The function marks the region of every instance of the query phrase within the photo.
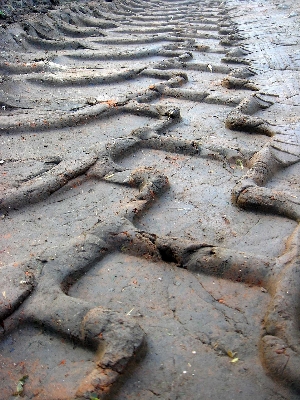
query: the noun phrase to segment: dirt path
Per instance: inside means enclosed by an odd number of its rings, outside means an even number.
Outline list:
[[[12,399],[18,394],[27,399],[53,400],[82,399],[148,400],[223,399],[293,400],[300,398],[299,321],[299,159],[300,153],[299,72],[300,68],[299,7],[296,2],[273,3],[269,1],[115,1],[73,2],[58,6],[46,4],[43,13],[13,14],[0,26],[0,74],[1,194],[0,277],[1,285],[0,399]]]

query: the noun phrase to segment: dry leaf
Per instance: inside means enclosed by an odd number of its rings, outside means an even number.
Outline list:
[[[237,353],[235,352],[231,352],[233,351],[229,350],[228,349],[227,354],[230,358],[234,358]]]

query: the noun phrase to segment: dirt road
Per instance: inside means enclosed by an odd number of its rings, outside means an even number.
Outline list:
[[[300,76],[300,2],[244,1],[142,1],[102,0],[55,3],[10,2],[0,6],[0,77],[1,191],[0,278],[1,286],[0,399],[13,399],[19,395],[25,399],[54,400],[80,399],[147,400],[220,399],[295,400],[300,398],[299,288],[300,280],[299,240]]]

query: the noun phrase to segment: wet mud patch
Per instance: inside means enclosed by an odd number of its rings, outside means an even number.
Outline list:
[[[222,56],[222,54],[218,53],[219,52],[214,53],[212,48],[212,52],[193,52],[193,61],[195,62],[208,63],[206,64],[220,63],[220,56]],[[224,64],[224,67],[229,66],[226,64]],[[201,43],[202,45],[202,40]],[[225,50],[224,53],[225,55]]]
[[[261,149],[268,140],[268,138],[261,135],[244,133],[230,130],[225,127],[225,120],[233,107],[226,107],[215,104],[198,103],[179,99],[168,98],[159,100],[160,104],[171,106],[180,106],[182,120],[170,129],[167,130],[166,133],[180,138],[198,141],[200,145],[214,146],[220,149],[224,148],[234,150],[242,158],[250,158],[256,152]]]
[[[98,222],[107,220],[112,216],[118,215],[120,208],[125,206],[136,194],[136,190],[122,186],[118,186],[95,180],[86,180],[84,176],[71,181],[43,202],[27,206],[25,209],[11,211],[0,220],[1,232],[0,238],[1,256],[1,265],[12,264],[18,264],[25,260],[33,259],[41,254],[45,249],[50,248],[54,251],[63,243],[78,236],[84,231],[88,230]]]
[[[111,350],[121,371],[127,370],[128,381],[115,397],[122,398],[198,398],[223,398],[294,399],[294,395],[269,379],[258,360],[258,343],[282,343],[278,353],[270,346],[259,354],[265,361],[283,359],[290,354],[291,346],[298,343],[298,330],[290,341],[289,324],[297,326],[298,318],[292,311],[298,307],[297,273],[299,232],[294,221],[282,216],[275,216],[265,207],[269,214],[258,212],[264,192],[267,207],[278,193],[265,191],[263,178],[273,173],[270,153],[277,147],[297,148],[278,135],[271,139],[253,134],[274,135],[273,127],[256,117],[256,113],[273,124],[280,107],[271,109],[268,95],[250,93],[258,90],[243,77],[252,75],[252,67],[243,68],[251,58],[257,58],[257,73],[279,65],[281,70],[297,64],[297,53],[288,56],[289,40],[279,41],[290,19],[286,18],[274,33],[274,18],[268,15],[268,3],[216,2],[184,3],[175,11],[173,2],[144,4],[112,2],[69,4],[69,9],[54,11],[55,27],[49,26],[49,16],[28,18],[28,24],[10,27],[4,47],[11,49],[8,65],[0,64],[4,90],[20,97],[20,91],[34,89],[33,101],[28,91],[22,104],[9,104],[9,95],[0,105],[5,158],[0,160],[5,176],[2,187],[16,187],[2,199],[3,251],[4,267],[1,272],[6,292],[2,301],[4,317],[8,316],[6,306],[12,297],[13,312],[28,294],[22,306],[23,316],[68,336],[71,327],[77,340],[83,342],[83,334],[97,349],[107,324],[108,361],[101,361],[104,368],[111,363]],[[108,72],[109,82],[130,84],[141,76],[153,77],[148,92],[132,101],[116,103],[113,98],[99,100],[104,76]],[[128,371],[126,362],[134,357],[144,338],[139,322],[147,334],[148,352],[136,374]],[[290,84],[278,94],[273,85],[271,94],[283,104],[296,105],[297,85]],[[268,185],[296,188],[298,168],[289,168],[287,182],[277,175]],[[252,55],[244,58],[247,42],[238,34],[239,28],[229,15],[242,25],[243,36],[247,36],[247,27],[254,46]],[[120,71],[122,64],[131,60],[139,67],[145,62],[146,70]],[[166,33],[168,46],[163,49],[164,42],[144,36]],[[96,385],[91,381],[103,371],[98,369],[91,372],[89,399]],[[153,72],[152,63],[159,55],[166,59]],[[240,210],[244,196],[253,211]],[[118,378],[114,372],[111,382],[105,372],[105,389]],[[296,117],[285,106],[284,114],[289,122]],[[63,71],[63,62],[71,56],[72,67]],[[213,278],[217,275],[232,279],[236,284]],[[291,375],[299,385],[298,366]],[[238,4],[242,12],[230,10],[231,4]],[[254,288],[244,285],[244,281],[265,287]],[[280,363],[269,362],[268,369],[276,369]],[[225,120],[228,127],[243,131],[236,133],[224,128]],[[19,105],[31,106],[36,109],[15,109]],[[153,117],[137,120],[135,114]],[[211,274],[208,278],[189,271]],[[289,379],[290,364],[283,374]],[[63,326],[54,318],[62,315]],[[13,83],[27,81],[15,89]],[[123,188],[126,183],[140,189]],[[11,173],[17,161],[16,177]],[[154,106],[145,103],[157,98]],[[273,319],[272,307],[279,310]],[[268,92],[268,82],[262,90]],[[263,179],[257,179],[257,169]]]
[[[238,99],[242,99],[249,96],[252,93],[248,91],[250,90],[240,89],[236,87],[233,89],[235,90],[226,88],[222,83],[224,79],[224,73],[214,72],[213,67],[209,63],[206,71],[197,71],[189,70],[188,74],[189,78],[188,82],[185,84],[184,88],[188,89],[192,89],[196,91],[210,92],[213,96],[215,91],[215,97],[219,96],[219,105],[221,104],[221,99],[226,97],[228,100],[228,106],[234,106],[234,98],[238,103]],[[218,104],[218,100],[215,100],[217,105]],[[212,71],[209,71],[211,67]]]
[[[286,218],[272,216],[254,211],[246,214],[232,204],[230,190],[234,185],[237,179],[244,174],[245,170],[235,163],[231,165],[214,160],[203,158],[178,155],[152,150],[143,150],[123,160],[119,163],[128,169],[142,165],[151,166],[158,169],[169,177],[170,189],[158,199],[156,203],[138,220],[139,229],[161,235],[166,235],[192,239],[205,243],[234,248],[238,250],[274,257],[284,250],[284,240],[296,228],[296,223]]]
[[[125,44],[120,46],[117,45],[118,49],[114,49],[115,46],[106,46],[99,44],[97,49],[91,49],[72,51],[65,52],[65,56],[78,61],[83,60],[114,61],[139,60],[146,62],[150,59],[150,61],[155,57],[164,55],[163,46],[156,45],[149,46],[149,48],[140,46],[137,44],[133,44],[129,46],[129,49]]]
[[[142,77],[137,77],[133,80],[128,80],[122,82],[107,84],[95,84],[87,82],[86,84],[82,83],[80,86],[71,83],[67,85],[53,84],[49,85],[41,83],[20,84],[14,85],[16,92],[15,94],[11,93],[14,97],[11,101],[17,107],[29,108],[33,107],[48,110],[60,110],[70,111],[82,108],[90,101],[113,101],[120,98],[124,98],[128,95],[145,91],[153,83],[153,79]],[[100,70],[94,70],[95,77],[99,71]],[[26,94],[29,94],[26,100]]]
[[[96,39],[92,42],[101,50],[105,45],[105,51],[122,52],[127,50],[131,51],[133,50],[137,52],[137,53],[146,51],[150,52],[157,49],[163,49],[163,47],[170,44],[170,41],[166,40],[166,38],[163,40],[162,38],[158,43],[155,39],[155,36],[149,36],[147,39],[147,36],[143,36],[139,33],[136,34],[136,36],[132,35],[127,35],[121,34],[117,32],[111,31],[111,36],[104,39]],[[141,44],[144,37],[146,42],[149,41],[150,43]],[[112,45],[108,42],[113,41]],[[150,42],[153,37],[153,43]],[[139,38],[141,42],[138,44]],[[134,42],[136,38],[136,42]]]
[[[204,91],[213,89],[218,90],[222,90],[221,81],[224,77],[224,74],[219,73],[215,73],[209,72],[209,69],[207,72],[203,71],[194,71],[190,70],[188,73],[189,78],[184,87],[188,89],[194,89],[195,91],[202,90]],[[193,63],[189,63],[189,65],[191,64]]]
[[[119,60],[103,60],[89,59],[88,56],[85,59],[84,57],[80,58],[72,57],[72,53],[68,53],[66,56],[63,51],[62,55],[57,55],[52,58],[52,62],[53,62],[61,66],[72,67],[98,68],[109,69],[114,69],[135,68],[142,68],[146,66],[148,67],[161,61],[165,59],[164,57],[160,56],[152,56],[146,59],[148,60],[141,59]],[[73,54],[76,56],[76,53]]]
[[[281,126],[287,126],[292,125],[298,123],[300,126],[300,105],[296,104],[291,106],[291,104],[277,103],[268,109],[257,113],[256,116],[264,119],[274,125],[279,125],[279,131]]]
[[[195,35],[196,37],[196,45],[197,46],[201,46],[200,49],[198,48],[199,51],[202,47],[203,50],[203,46],[208,46],[212,49],[217,48],[219,48],[220,44],[220,41],[218,37],[217,39],[211,38],[204,38],[206,37],[197,38],[197,35]],[[195,56],[196,52],[192,54]],[[201,53],[200,51],[199,54]],[[197,47],[196,48],[197,51]]]
[[[258,288],[253,288],[243,285],[188,272],[173,265],[139,258],[121,253],[115,253],[108,256],[86,273],[69,291],[70,295],[92,301],[96,298],[101,298],[101,304],[106,308],[113,308],[122,314],[132,316],[140,325],[146,333],[148,350],[145,357],[123,384],[119,392],[114,395],[112,399],[150,399],[168,394],[168,399],[183,398],[193,391],[206,398],[250,395],[261,400],[274,398],[279,400],[281,395],[273,393],[277,385],[264,376],[257,355],[257,344],[259,336],[261,316],[264,312],[269,296]],[[228,352],[236,355],[239,360],[233,364]],[[260,387],[263,383],[266,391],[262,394]],[[219,383],[221,379],[223,383],[221,388]]]
[[[43,328],[20,324],[13,329],[9,329],[0,342],[0,363],[1,399],[13,400],[17,397],[28,399],[32,398],[42,400],[66,400],[71,399],[75,395],[74,386],[74,381],[81,380],[83,376],[88,374],[93,367],[93,362],[94,356],[93,352],[81,347],[76,343],[46,331]],[[23,387],[19,388],[21,394],[16,396],[17,393],[18,383],[23,377],[24,383]]]
[[[60,79],[60,72],[40,74],[39,76],[31,75],[30,79],[34,79],[34,81],[22,80],[17,77],[10,81],[5,82],[2,86],[0,94],[0,101],[22,111],[22,109],[28,110],[29,113],[31,108],[47,110],[72,111],[82,108],[87,105],[89,101],[112,101],[120,98],[124,98],[128,95],[144,91],[153,83],[153,78],[149,78],[138,76],[129,77],[128,79],[123,78],[118,82],[104,83],[106,82],[97,83],[98,75],[101,80],[102,69],[83,69],[79,70],[65,70],[61,72],[62,75]],[[69,81],[64,80],[67,72]],[[121,72],[127,72],[125,67]],[[6,107],[4,106],[1,111],[5,111]]]
[[[58,129],[50,129],[46,131],[33,133],[27,130],[22,134],[6,134],[4,133],[0,135],[0,141],[2,148],[2,159],[28,159],[33,158],[33,153],[35,158],[58,156],[65,158],[69,158],[76,157],[76,154],[84,152],[88,153],[90,148],[95,145],[98,145],[114,138],[125,137],[134,129],[147,125],[152,119],[140,116],[133,116],[129,114],[115,115],[99,120],[95,118],[89,120],[88,123],[79,123],[75,126]]]
[[[6,161],[2,160],[0,167],[1,180],[0,185],[1,190],[8,190],[17,187],[23,183],[48,171],[53,167],[59,163],[59,158],[50,158],[43,160],[38,160],[30,159],[21,161],[13,160]]]
[[[297,163],[277,173],[266,185],[267,188],[273,189],[279,191],[284,191],[290,193],[295,199],[300,197],[300,164]]]
[[[300,74],[300,71],[278,71],[268,71],[261,74],[255,76],[255,80],[263,90],[264,90],[269,94],[274,96],[274,100],[276,100],[276,103],[281,103],[293,105],[299,105],[300,90],[300,82],[299,78]]]

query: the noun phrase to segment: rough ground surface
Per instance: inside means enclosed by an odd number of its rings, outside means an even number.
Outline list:
[[[57,7],[54,2],[12,2],[3,4],[0,32],[1,232],[1,288],[0,399],[12,399],[19,394],[25,399],[55,400],[78,399],[225,399],[292,400],[300,398],[300,343],[299,339],[300,229],[299,174],[300,138],[299,85],[300,79],[299,2],[243,1],[113,1],[63,3]]]

